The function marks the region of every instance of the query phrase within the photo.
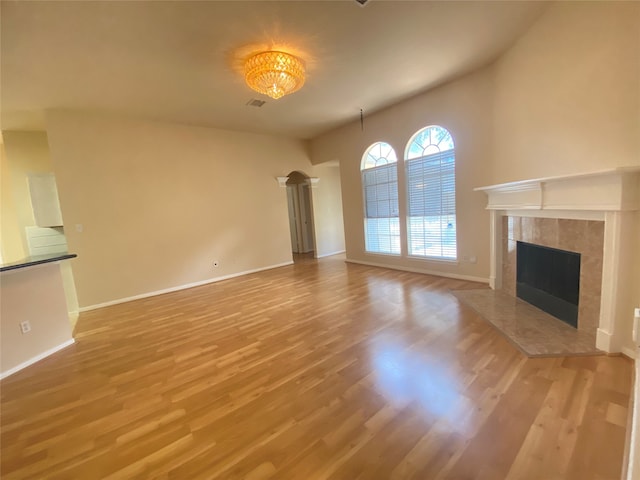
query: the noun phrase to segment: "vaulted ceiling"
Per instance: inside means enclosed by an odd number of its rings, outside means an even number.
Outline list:
[[[195,125],[309,138],[358,118],[361,107],[367,114],[429,89],[488,64],[511,46],[533,23],[545,7],[545,2],[424,1],[371,0],[364,8],[354,0],[318,1],[94,1],[15,2],[1,1],[1,129],[44,129],[44,110],[58,108],[132,116]],[[281,49],[302,57],[307,63],[308,81],[300,91],[276,101],[253,92],[243,83],[242,62],[249,54],[268,48]],[[246,105],[254,97],[267,101],[261,108]]]

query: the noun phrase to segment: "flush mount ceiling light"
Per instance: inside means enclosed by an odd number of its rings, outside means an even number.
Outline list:
[[[245,63],[245,79],[248,86],[258,92],[270,96],[271,98],[278,99],[285,95],[292,93],[298,90],[303,86],[305,79],[305,66],[302,60],[292,55],[278,51],[266,51],[254,55],[248,58]]]

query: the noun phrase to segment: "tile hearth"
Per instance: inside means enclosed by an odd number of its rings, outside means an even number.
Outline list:
[[[531,357],[540,356],[595,355],[605,353],[595,348],[595,334],[573,328],[552,316],[518,298],[509,295],[501,291],[485,289],[461,290],[450,292],[463,303],[475,310],[478,314],[494,326],[506,336],[508,340],[512,343],[526,355]]]

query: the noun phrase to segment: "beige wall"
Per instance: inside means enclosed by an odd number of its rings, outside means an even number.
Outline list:
[[[621,166],[640,165],[640,2],[559,2],[551,5],[529,31],[495,66],[495,78],[493,183],[604,170]]]
[[[377,113],[366,116],[363,132],[358,121],[314,139],[311,143],[312,162],[317,163],[333,160],[340,160],[347,258],[352,260],[410,269],[487,280],[489,267],[489,217],[485,210],[486,198],[484,194],[472,191],[474,187],[489,183],[491,135],[492,73],[486,69]],[[360,172],[360,165],[363,153],[373,142],[386,141],[394,147],[399,158],[404,154],[405,147],[411,136],[419,129],[434,124],[447,128],[452,134],[456,149],[456,197],[458,213],[458,264],[366,253],[364,245],[363,200]],[[405,192],[400,188],[400,212],[405,211]],[[477,264],[466,262],[463,257],[477,256]]]
[[[14,199],[11,174],[7,157],[5,153],[4,145],[0,145],[0,179],[1,183],[0,188],[0,228],[0,249],[3,264],[19,260],[26,256],[23,240],[17,217],[17,213],[14,204]]]
[[[26,238],[25,227],[35,225],[27,179],[29,174],[38,173],[47,173],[52,171],[46,132],[26,131],[3,131],[6,157],[6,163],[3,158],[3,191],[8,190],[3,195],[3,201],[6,197],[11,203],[7,211],[7,225],[3,213],[3,235],[2,239],[3,257],[5,262],[20,260],[29,254]],[[7,172],[9,177],[4,178]],[[17,236],[20,242],[15,241]]]
[[[63,345],[72,341],[71,330],[67,316],[67,309],[61,273],[58,264],[50,263],[0,273],[2,288],[2,300],[0,304],[0,372],[4,375],[10,370],[31,362]],[[31,331],[25,334],[20,332],[20,321],[30,321]]]
[[[49,138],[69,247],[78,257],[73,264],[80,307],[88,307],[248,271],[286,263],[292,260],[287,211],[286,189],[279,187],[276,178],[297,170],[321,178],[318,189],[314,191],[314,205],[322,210],[336,182],[323,182],[320,169],[311,166],[304,142],[271,136],[112,117],[95,116],[55,111],[47,115]],[[336,220],[320,215],[316,220],[316,231],[331,231]],[[329,242],[319,235],[318,250],[322,252]],[[215,260],[219,261],[219,268],[212,267]],[[77,231],[76,225],[82,225],[82,232]]]
[[[344,235],[340,173],[339,165],[335,166],[319,166],[315,168],[315,174],[320,180],[317,185],[311,189],[313,207],[314,223],[322,227],[321,229],[316,228],[315,234],[316,250],[315,257],[321,257],[345,251]]]

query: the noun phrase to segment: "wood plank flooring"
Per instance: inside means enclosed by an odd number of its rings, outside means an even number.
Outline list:
[[[195,479],[478,479],[556,480],[620,479],[633,363],[621,356],[526,358],[470,308],[458,302],[449,289],[480,288],[475,283],[349,264],[341,256],[301,263],[200,287],[80,314],[75,333],[76,344],[1,382],[1,474],[3,479],[125,479],[148,478]]]

